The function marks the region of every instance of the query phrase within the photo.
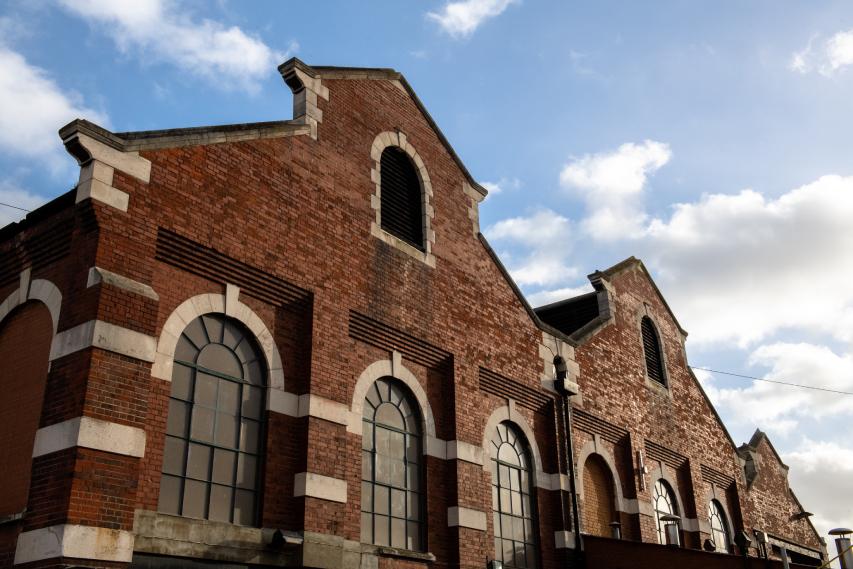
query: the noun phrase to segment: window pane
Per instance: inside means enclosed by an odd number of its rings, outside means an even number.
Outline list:
[[[257,471],[257,458],[251,455],[247,455],[241,452],[238,459],[237,478],[236,484],[239,488],[254,489],[256,485]]]
[[[368,513],[361,513],[361,541],[365,543],[373,543],[372,522],[372,515]]]
[[[514,491],[520,491],[520,470],[510,470],[510,489]]]
[[[240,450],[255,454],[259,449],[259,435],[260,425],[258,422],[244,419],[241,423],[240,446]]]
[[[194,403],[213,408],[216,406],[216,395],[218,383],[218,378],[199,372],[196,377],[195,392]]]
[[[401,518],[406,518],[406,495],[405,491],[393,489],[391,492],[391,515]]]
[[[215,440],[216,444],[227,447],[237,448],[237,434],[239,422],[236,416],[224,413],[216,413],[216,433]]]
[[[528,569],[535,569],[536,565],[536,556],[534,547],[532,543],[526,544],[527,556],[527,565]]]
[[[263,384],[262,380],[263,376],[261,361],[257,360],[244,365],[244,379],[248,381],[251,385],[260,386]]]
[[[497,560],[502,560],[502,543],[500,538],[496,537],[494,540],[494,558]]]
[[[376,485],[374,488],[374,511],[379,514],[388,515],[390,505],[389,490],[387,487]]]
[[[511,512],[511,506],[510,491],[504,488],[500,488],[500,510],[503,512]]]
[[[501,537],[503,534],[501,529],[500,518],[500,514],[497,512],[493,512],[493,529],[495,537]]]
[[[231,321],[225,321],[223,328],[222,343],[233,350],[235,349],[244,337],[242,331]]]
[[[219,382],[218,405],[218,410],[234,414],[238,414],[240,407],[239,401],[240,399],[240,385],[234,382],[220,379]]]
[[[182,479],[176,477],[164,475],[161,480],[159,500],[158,507],[158,511],[169,514],[180,514],[180,507],[181,501],[180,496]]]
[[[192,414],[193,416],[191,430],[191,437],[194,439],[207,442],[211,442],[213,439],[214,413],[212,410],[194,405]]]
[[[406,548],[410,550],[417,551],[421,550],[420,537],[420,525],[411,521],[407,523],[407,541]]]
[[[373,485],[368,482],[362,482],[361,487],[361,510],[367,512],[373,512]]]
[[[497,486],[493,486],[491,487],[492,493],[492,509],[495,510],[499,510],[499,505],[498,490]]]
[[[402,458],[405,456],[404,443],[404,436],[402,433],[394,432],[388,432],[388,442],[385,454],[397,458]],[[377,452],[381,452],[379,448],[377,448]]]
[[[413,462],[418,462],[420,457],[420,439],[411,435],[406,435],[406,460]]]
[[[230,487],[216,485],[212,485],[210,494],[209,517],[210,520],[226,522],[230,522],[230,518],[232,507],[232,501],[233,489]]]
[[[514,563],[514,550],[513,541],[504,539],[503,542],[503,556],[505,563],[511,564]]]
[[[207,446],[191,443],[189,446],[189,451],[187,469],[187,476],[202,480],[208,480],[211,454],[211,448]]]
[[[519,567],[526,567],[525,554],[525,548],[523,543],[514,542],[515,560],[515,565]]]
[[[176,363],[173,367],[171,393],[171,397],[188,401],[192,401],[192,380],[193,372],[192,368]]]
[[[181,361],[192,363],[194,363],[198,352],[197,348],[185,337],[183,335],[179,340],[176,348],[174,360]]]
[[[214,449],[214,457],[212,477],[212,481],[220,484],[233,485],[236,453],[220,449]]]
[[[186,442],[183,440],[167,436],[165,442],[163,465],[163,472],[171,474],[184,475],[184,464],[186,452]]]
[[[363,421],[362,440],[362,450],[373,450],[373,425],[367,421]]]
[[[408,492],[407,495],[407,506],[408,518],[411,520],[420,520],[420,500],[421,498],[419,494]]]
[[[209,315],[205,315],[201,317],[207,333],[208,338],[213,342],[220,342],[222,339],[223,323],[221,319],[217,317]]]
[[[405,548],[406,544],[406,524],[405,520],[394,518],[391,519],[391,532],[392,536],[391,543],[392,547]]]
[[[187,435],[189,405],[182,402],[170,399],[169,404],[169,409],[167,423],[167,434],[185,438]]]
[[[372,455],[366,451],[362,451],[362,479],[367,480],[373,480],[372,471]]]
[[[513,520],[513,527],[512,536],[514,540],[520,541],[524,541],[524,533],[523,520],[522,518],[514,517]]]
[[[388,403],[384,403],[378,408],[374,419],[377,424],[381,424],[403,430],[405,426],[403,420],[404,419],[395,405]]]
[[[390,545],[390,538],[389,534],[390,518],[384,516],[376,515],[374,518],[374,543],[377,545]]]
[[[242,525],[252,525],[255,521],[255,496],[254,492],[237,489],[236,494],[234,517],[234,523]]]
[[[406,488],[410,490],[416,491],[420,491],[420,482],[419,469],[414,467],[407,468],[406,477]]]
[[[185,483],[183,502],[183,510],[182,515],[188,517],[201,518],[205,518],[205,508],[207,500],[207,483],[187,479]]]
[[[255,419],[260,419],[262,414],[262,409],[263,393],[261,388],[254,386],[243,385],[242,402],[242,414],[243,416]]]
[[[257,359],[258,355],[251,342],[250,342],[245,338],[233,349],[240,362],[245,363],[250,362]]]
[[[197,365],[224,375],[241,379],[243,376],[243,369],[235,354],[228,348],[220,344],[209,344],[202,349],[197,359]]]
[[[195,319],[186,327],[183,333],[195,346],[200,348],[204,346],[209,342],[205,331],[203,327],[201,319]]]

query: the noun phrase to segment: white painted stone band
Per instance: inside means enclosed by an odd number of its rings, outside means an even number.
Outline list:
[[[105,421],[88,417],[79,417],[39,429],[36,433],[33,451],[33,458],[74,447],[82,447],[134,457],[140,457],[144,456],[146,442],[146,434],[142,429]]]
[[[107,270],[96,266],[90,268],[87,281],[87,288],[103,283],[123,289],[133,293],[141,295],[154,300],[159,300],[159,296],[151,286],[139,282]]]
[[[458,506],[448,507],[448,527],[463,527],[482,531],[486,531],[487,527],[487,517],[485,512]]]
[[[95,347],[147,362],[153,362],[156,354],[156,339],[151,336],[99,320],[92,320],[55,334],[51,348],[50,362],[75,352],[91,347]]]
[[[299,497],[306,496],[336,502],[343,503],[347,503],[347,485],[346,481],[335,478],[308,472],[295,474],[294,483],[294,496]]]
[[[61,524],[21,533],[18,538],[14,561],[15,565],[62,557],[121,562],[130,562],[133,554],[134,537],[131,532],[98,527],[67,524]]]
[[[555,531],[555,549],[574,549],[575,545],[575,536],[574,532],[568,531]]]
[[[50,313],[53,326],[53,334],[56,335],[62,301],[62,296],[58,288],[50,281],[43,279],[30,280],[31,274],[31,268],[26,268],[19,274],[19,288],[12,292],[0,305],[0,322],[14,309],[28,300],[38,300],[45,304]]]

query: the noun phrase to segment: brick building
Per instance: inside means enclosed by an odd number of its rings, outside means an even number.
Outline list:
[[[322,568],[481,567],[494,558],[509,567],[579,566],[583,547],[589,567],[654,566],[741,567],[733,537],[744,529],[752,540],[743,550],[755,559],[763,550],[753,530],[767,532],[770,554],[785,546],[796,562],[812,563],[821,557],[821,541],[787,485],[786,470],[764,435],[737,449],[685,362],[683,332],[640,262],[632,259],[591,277],[596,292],[533,311],[478,230],[478,206],[487,192],[475,182],[401,74],[391,70],[313,67],[292,59],[279,68],[294,97],[294,120],[160,131],[114,133],[79,119],[59,132],[81,169],[77,187],[0,232],[0,438],[4,459],[0,489],[0,567],[91,567],[301,566]],[[576,393],[566,406],[561,385]]]

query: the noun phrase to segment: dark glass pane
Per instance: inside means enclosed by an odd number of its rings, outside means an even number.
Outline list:
[[[376,412],[374,421],[378,424],[386,425],[392,427],[402,430],[405,428],[403,418],[398,409],[393,405],[389,403],[380,405]]]
[[[194,402],[211,408],[216,407],[217,395],[217,391],[219,379],[213,376],[204,373],[198,372],[196,376],[195,389],[195,395]]]
[[[401,518],[406,518],[406,491],[393,489],[391,492],[391,515]]]
[[[213,485],[212,484],[210,494],[209,515],[209,519],[215,521],[230,522],[230,518],[232,509],[232,502],[233,488],[225,486]]]
[[[201,319],[197,318],[190,323],[184,330],[183,335],[187,337],[197,348],[201,348],[210,342],[204,329]]]
[[[373,543],[372,520],[372,515],[368,513],[361,513],[361,541],[364,543]]]
[[[260,440],[260,424],[255,421],[245,419],[241,421],[240,446],[240,450],[254,454],[258,453]]]
[[[214,413],[212,410],[194,405],[192,416],[193,415],[191,430],[191,437],[194,439],[207,442],[211,442],[213,439]]]
[[[194,363],[198,353],[198,349],[184,336],[182,335],[177,344],[174,359],[177,361],[182,361],[192,363]]]
[[[216,425],[215,442],[219,445],[232,448],[237,448],[238,433],[239,421],[237,417],[233,415],[224,413],[216,413]]]
[[[234,517],[234,523],[242,525],[253,525],[255,522],[255,496],[254,492],[238,489],[236,493]]]
[[[183,502],[183,510],[182,515],[188,517],[201,518],[205,518],[205,508],[207,501],[207,483],[187,479],[185,483]]]
[[[392,518],[391,521],[391,546],[399,548],[405,548],[406,544],[406,521],[402,519]]]
[[[418,523],[412,522],[411,521],[407,523],[407,541],[406,548],[413,551],[421,551],[420,534],[420,527]]]
[[[256,419],[260,419],[262,415],[263,405],[263,393],[262,389],[257,387],[244,385],[242,391],[242,414],[244,416]]]
[[[184,475],[184,463],[186,455],[186,443],[184,440],[167,436],[165,442],[163,464],[163,472],[169,474]]]
[[[192,381],[193,372],[192,368],[176,363],[173,367],[171,393],[171,397],[191,402],[193,390]]]
[[[376,480],[397,487],[405,487],[406,473],[405,462],[402,460],[398,460],[383,456],[377,454],[376,459]]]
[[[158,511],[169,514],[180,515],[180,507],[181,501],[180,496],[182,479],[181,478],[165,475],[161,478]]]
[[[377,515],[374,518],[374,543],[377,545],[390,545],[390,537],[389,533],[390,529],[390,517]]]
[[[361,482],[361,511],[372,512],[373,510],[373,485],[369,482]]]
[[[218,404],[218,410],[234,414],[238,414],[240,410],[240,385],[231,381],[220,379],[219,383]]]
[[[503,539],[503,557],[506,563],[510,564],[514,563],[514,548],[512,540]]]
[[[373,450],[373,425],[367,421],[363,421],[362,442],[362,450]]]
[[[528,569],[535,569],[536,565],[536,556],[533,544],[526,544],[527,561],[527,565]]]
[[[524,544],[519,542],[514,542],[515,556],[515,565],[518,567],[526,567],[525,554],[525,549]]]
[[[420,520],[420,495],[412,492],[407,492],[407,513],[408,519],[413,520]]]
[[[370,403],[373,409],[377,407],[381,404],[381,399],[378,392],[378,386],[375,382],[368,391],[366,398],[366,401]],[[369,415],[364,415],[369,418],[373,418],[373,411],[371,410]]]
[[[372,457],[371,453],[367,451],[362,451],[362,479],[367,480],[373,480],[373,474]]]
[[[222,343],[233,350],[235,349],[244,337],[243,333],[231,320],[226,320],[224,323],[223,330]]]
[[[522,518],[514,517],[513,519],[512,536],[514,540],[520,541],[524,541],[524,531],[523,520]]]
[[[413,462],[418,462],[420,458],[420,439],[411,435],[406,435],[406,457],[408,461]]]
[[[209,339],[212,342],[220,342],[222,338],[223,321],[218,317],[209,315],[205,315],[201,317]]]
[[[495,537],[500,537],[503,535],[502,530],[500,523],[500,515],[497,511],[493,513],[493,529]]]
[[[191,443],[189,446],[189,451],[187,467],[187,476],[201,480],[209,480],[209,473],[211,453],[211,447]]]
[[[259,358],[259,355],[252,341],[248,338],[245,338],[233,349],[239,361],[244,364],[255,360]]]
[[[389,490],[387,487],[376,485],[374,488],[374,512],[379,514],[388,515],[390,504]]]
[[[408,490],[419,491],[421,490],[420,485],[420,480],[419,469],[411,467],[407,469],[406,476],[406,484],[405,486]]]
[[[189,405],[185,403],[176,400],[170,399],[169,404],[169,409],[167,423],[167,434],[184,438],[187,436],[188,424],[188,418]]]
[[[236,453],[221,449],[214,449],[214,457],[212,475],[212,481],[221,484],[232,486],[234,482],[234,473]]]
[[[257,471],[257,458],[253,456],[241,453],[238,460],[237,479],[237,486],[241,488],[254,489],[256,485]]]
[[[197,365],[217,372],[221,374],[236,378],[242,378],[243,374],[242,366],[233,352],[228,348],[220,344],[208,344],[201,352],[197,359]]]
[[[243,366],[244,379],[254,386],[263,386],[263,377],[264,377],[262,364],[260,360],[256,360]]]
[[[524,522],[525,530],[525,540],[532,543],[534,540],[534,531],[533,527],[532,518],[525,518]]]

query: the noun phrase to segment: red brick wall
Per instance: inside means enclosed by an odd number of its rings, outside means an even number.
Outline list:
[[[610,523],[615,522],[614,500],[613,481],[608,467],[601,457],[597,455],[592,455],[587,458],[583,468],[583,486],[584,492],[582,508],[582,526],[585,533],[597,536],[610,537],[611,533]]]

